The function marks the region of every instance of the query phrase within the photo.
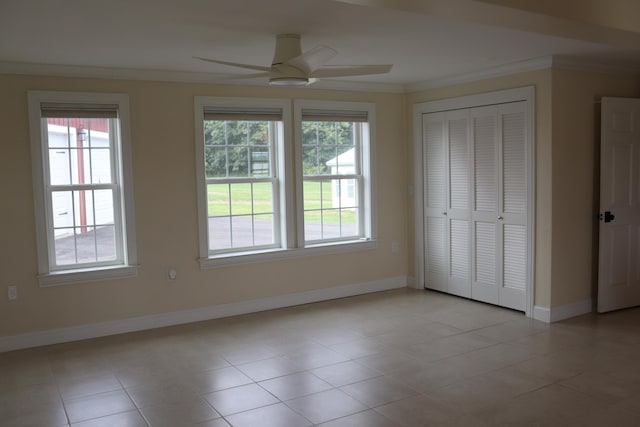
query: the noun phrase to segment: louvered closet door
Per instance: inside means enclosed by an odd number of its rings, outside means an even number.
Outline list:
[[[444,113],[423,114],[423,139],[424,199],[424,234],[425,256],[425,286],[430,289],[447,292],[448,251],[449,245],[447,234],[446,206],[447,170],[447,161],[445,139],[448,133]]]
[[[500,152],[499,189],[500,198],[499,203],[500,214],[498,224],[501,259],[499,265],[500,274],[499,305],[519,310],[525,311],[525,297],[527,270],[527,164],[526,158],[527,146],[525,110],[526,106],[524,102],[499,105],[498,112],[500,131],[501,148]]]
[[[499,289],[498,285],[500,274],[498,263],[500,250],[498,231],[499,203],[498,182],[499,178],[498,167],[499,162],[498,123],[497,106],[475,108],[470,111],[470,119],[472,124],[473,154],[473,172],[472,187],[473,199],[472,222],[472,298],[478,300],[495,304],[499,304]]]
[[[468,114],[466,110],[452,112],[425,114],[423,118],[424,189],[425,247],[425,287],[467,297],[471,297],[469,274],[470,276],[469,167],[469,141]]]
[[[448,284],[447,291],[452,294],[471,298],[470,275],[470,211],[469,188],[470,174],[469,153],[470,143],[468,110],[458,110],[445,113],[445,121],[448,131],[448,137],[446,138],[448,175],[447,186],[447,208],[446,212],[449,246],[448,255]]]
[[[472,125],[473,153],[473,174],[472,187],[473,199],[472,222],[472,298],[478,300],[524,311],[525,298],[527,246],[526,205],[526,158],[525,103],[513,103],[495,106],[475,108],[470,111]]]
[[[525,102],[512,103],[423,115],[424,216],[425,268],[425,287],[515,309],[524,311],[527,263],[527,182]]]

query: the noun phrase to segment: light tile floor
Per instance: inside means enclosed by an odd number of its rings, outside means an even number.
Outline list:
[[[291,427],[317,425],[326,427],[463,426],[640,426],[640,308],[599,315],[587,315],[550,325],[528,319],[520,313],[433,292],[403,289],[205,322],[0,354],[0,425],[49,427],[226,426]]]

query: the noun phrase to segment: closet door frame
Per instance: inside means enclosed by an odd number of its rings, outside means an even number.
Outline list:
[[[413,112],[414,142],[414,181],[413,186],[410,190],[414,197],[415,275],[414,287],[418,289],[425,289],[424,218],[424,203],[423,199],[424,191],[423,143],[423,114],[494,105],[521,101],[525,101],[525,121],[527,144],[526,148],[527,222],[527,246],[525,304],[525,314],[528,318],[533,316],[535,274],[534,267],[535,241],[535,117],[535,88],[531,86],[523,87],[459,97],[414,104]]]

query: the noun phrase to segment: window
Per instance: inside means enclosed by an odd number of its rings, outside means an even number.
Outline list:
[[[38,251],[39,279],[41,285],[48,285],[136,275],[136,258],[133,225],[133,211],[128,139],[128,101],[126,95],[44,92],[29,92],[29,101]]]
[[[263,102],[224,98],[196,97],[196,119],[198,146],[197,153],[197,164],[199,169],[200,219],[201,241],[201,257],[206,258],[231,254],[271,250],[286,247],[286,211],[283,207],[284,188],[281,184],[284,148],[284,112],[289,105],[280,101]]]
[[[370,129],[373,113],[372,104],[295,101],[295,116],[289,100],[201,97],[195,97],[196,157],[198,172],[198,203],[200,235],[200,264],[204,267],[295,256],[313,253],[326,253],[370,247],[373,238],[372,179],[370,168],[372,155]],[[295,127],[290,125],[292,116],[295,120]],[[297,138],[294,145],[291,129]]]
[[[317,105],[307,103],[300,106],[300,150],[302,154],[302,168],[304,241],[305,245],[353,240],[370,237],[368,216],[371,210],[367,208],[370,198],[367,183],[369,176],[364,172],[368,170],[369,137],[368,110],[338,110],[325,103],[325,109],[312,108]],[[345,107],[341,104],[337,104],[337,108]]]

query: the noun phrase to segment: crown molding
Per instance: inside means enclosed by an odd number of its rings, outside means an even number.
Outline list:
[[[632,75],[640,75],[640,67],[629,66],[593,61],[571,57],[554,55],[510,63],[473,72],[426,80],[422,82],[407,84],[372,83],[341,80],[323,79],[302,90],[326,90],[391,93],[401,94],[418,92],[426,90],[461,84],[519,73],[547,69],[562,69],[611,74]],[[0,74],[34,75],[64,77],[133,80],[156,81],[226,85],[256,86],[265,87],[265,83],[254,80],[230,80],[229,76],[209,73],[158,70],[42,64],[0,61]]]
[[[509,75],[519,73],[544,69],[562,69],[575,70],[585,72],[591,72],[624,75],[640,75],[640,66],[632,66],[609,63],[558,55],[549,56],[511,63],[474,72],[461,74],[454,76],[438,79],[432,79],[417,83],[403,86],[405,93],[417,92],[431,89],[466,83]]]
[[[433,79],[413,84],[405,85],[404,89],[406,93],[416,92],[448,86],[466,83],[492,78],[500,77],[517,73],[551,68],[553,64],[552,57],[542,57],[538,58],[516,62],[469,73],[465,73],[449,77]]]
[[[160,81],[190,83],[200,83],[221,85],[266,86],[263,82],[252,80],[230,80],[228,74],[222,76],[218,74],[207,73],[144,69],[138,69],[47,64],[12,62],[0,61],[0,74],[34,75],[62,77],[89,78],[131,80]],[[370,83],[350,81],[324,79],[313,84],[309,89],[332,90],[366,92],[403,93],[405,88],[400,84]]]

